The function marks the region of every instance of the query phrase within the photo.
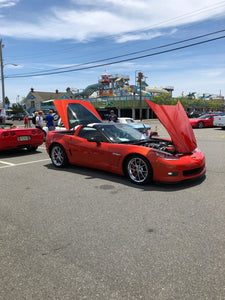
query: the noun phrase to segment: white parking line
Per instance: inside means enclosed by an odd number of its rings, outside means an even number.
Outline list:
[[[15,164],[7,162],[1,161],[0,162],[0,163],[5,164],[10,166],[14,166]]]
[[[5,164],[7,165],[5,166],[1,166],[0,169],[3,168],[12,167],[29,164],[40,162],[47,161],[51,160],[49,159],[41,159],[43,160],[39,160],[26,162],[15,164],[2,161],[0,161],[0,163]]]

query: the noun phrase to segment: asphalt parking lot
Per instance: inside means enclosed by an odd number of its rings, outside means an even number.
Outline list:
[[[225,299],[225,177],[225,130],[210,128],[208,129],[194,129],[198,146],[205,154],[207,169],[205,178],[197,181],[175,185],[157,184],[146,186],[137,186],[129,183],[125,177],[90,169],[72,166],[65,169],[54,169],[43,145],[34,154],[23,151],[9,151],[0,153],[1,190],[0,203],[0,299],[108,299],[112,300],[131,299],[191,299]],[[168,136],[158,121],[150,120],[152,129],[157,129],[160,136]]]

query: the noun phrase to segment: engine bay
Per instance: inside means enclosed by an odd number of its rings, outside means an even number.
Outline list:
[[[138,144],[140,145],[151,148],[166,152],[170,153],[171,154],[176,154],[177,152],[175,147],[171,141],[158,139],[151,139],[149,140],[145,140],[141,143]]]

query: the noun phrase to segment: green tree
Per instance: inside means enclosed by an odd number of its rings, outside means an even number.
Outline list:
[[[5,98],[5,103],[6,105],[10,105],[10,102],[7,96]]]
[[[12,104],[11,110],[12,109],[14,113],[23,113],[24,111],[24,109],[22,105],[21,104],[17,104],[13,103],[15,104]]]
[[[153,102],[154,102],[161,105],[164,104],[164,105],[167,104],[173,104],[173,100],[172,102],[173,98],[172,99],[171,94],[160,94],[152,96]]]

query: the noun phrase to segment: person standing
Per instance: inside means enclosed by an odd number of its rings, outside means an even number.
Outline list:
[[[52,111],[50,108],[49,113],[50,114],[46,115],[45,120],[46,123],[48,128],[48,131],[51,131],[55,129],[55,123],[53,113],[53,109]]]
[[[42,130],[43,126],[43,111],[39,111],[37,116],[36,119],[36,125],[35,123],[36,128],[38,128]]]
[[[36,126],[36,117],[38,116],[38,112],[34,112],[33,115],[32,119],[32,123]]]
[[[29,120],[27,114],[24,118],[24,127],[27,128],[29,127]]]
[[[110,113],[109,118],[108,116],[109,122],[117,122],[117,118],[118,120],[116,113],[115,115],[114,110],[111,110]]]

